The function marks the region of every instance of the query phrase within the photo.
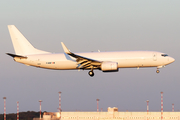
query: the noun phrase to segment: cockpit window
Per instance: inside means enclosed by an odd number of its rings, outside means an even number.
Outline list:
[[[165,57],[169,55],[166,54],[161,54],[161,56]]]

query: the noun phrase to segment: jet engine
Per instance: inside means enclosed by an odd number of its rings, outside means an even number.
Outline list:
[[[104,72],[111,72],[118,71],[118,63],[116,62],[103,62],[101,65],[101,70]]]

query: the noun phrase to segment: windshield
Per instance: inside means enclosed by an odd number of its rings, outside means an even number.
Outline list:
[[[165,57],[169,55],[166,54],[161,54],[161,56]]]

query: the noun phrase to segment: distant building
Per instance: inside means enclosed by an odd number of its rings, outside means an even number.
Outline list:
[[[109,107],[108,106],[108,110],[107,108],[108,112],[118,112],[118,108],[114,107],[113,108]]]
[[[118,108],[114,107],[115,108],[110,108],[109,106],[108,111],[109,112],[61,112],[61,120],[161,120],[161,112],[127,112],[118,112]],[[180,120],[180,112],[163,112],[163,120]],[[53,113],[51,112],[47,112],[49,113],[44,113],[43,118],[42,120],[59,120],[60,118],[60,113],[58,112]],[[39,120],[39,118],[35,118],[32,120]]]

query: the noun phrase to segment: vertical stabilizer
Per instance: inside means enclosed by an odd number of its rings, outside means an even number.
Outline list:
[[[26,55],[39,54],[50,53],[48,52],[44,52],[46,51],[39,50],[33,47],[29,42],[21,33],[14,25],[8,25],[8,27],[11,38],[14,48],[16,54],[19,55]]]

